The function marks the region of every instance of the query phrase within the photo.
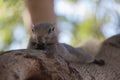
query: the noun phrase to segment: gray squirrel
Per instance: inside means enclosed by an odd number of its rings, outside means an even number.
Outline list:
[[[80,49],[75,48],[67,44],[63,43],[59,43],[57,39],[57,37],[55,33],[55,29],[54,25],[53,25],[49,23],[44,22],[41,22],[34,24],[32,28],[32,33],[30,37],[27,49],[33,49],[44,50],[48,51],[49,55],[48,53],[49,56],[59,55],[63,57],[66,61],[70,62],[74,62],[89,63],[93,63],[101,66],[105,64],[104,60],[99,59],[101,60],[99,60],[95,59],[95,56],[92,56],[89,52],[85,52],[82,48]]]

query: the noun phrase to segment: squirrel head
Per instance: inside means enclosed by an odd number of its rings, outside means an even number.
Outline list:
[[[57,37],[55,34],[55,29],[54,25],[49,23],[43,22],[38,22],[40,23],[35,23],[32,28],[32,35],[31,33],[32,37],[33,40],[35,41],[33,42],[37,42],[36,43],[41,45],[42,44],[48,44],[46,45],[54,44],[58,42]]]

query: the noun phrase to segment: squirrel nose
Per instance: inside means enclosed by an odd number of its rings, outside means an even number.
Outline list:
[[[43,46],[47,44],[43,43],[40,45],[44,45]]]
[[[38,39],[38,43],[43,44],[47,43],[46,42],[46,39],[42,36],[38,36],[37,39]]]
[[[37,39],[39,43],[42,43],[43,41],[41,36],[38,36]]]
[[[43,44],[42,42],[41,47],[42,50],[46,50],[47,48],[46,44],[44,42]]]
[[[38,38],[41,39],[43,37],[39,35]]]

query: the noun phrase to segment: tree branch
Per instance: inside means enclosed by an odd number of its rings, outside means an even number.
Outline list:
[[[119,59],[120,54],[118,53],[115,54],[117,55],[112,55],[108,53],[109,57],[106,57],[101,54],[99,56],[104,59],[106,63],[105,66],[100,66],[93,64],[88,64],[74,63],[70,63],[66,62],[63,58],[59,56],[55,56],[54,58],[50,58],[46,56],[46,51],[36,50],[29,50],[25,49],[23,50],[15,50],[3,52],[5,54],[1,54],[0,57],[0,80],[119,80],[120,78],[120,57]]]

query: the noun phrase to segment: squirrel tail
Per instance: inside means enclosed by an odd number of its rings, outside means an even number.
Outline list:
[[[94,56],[95,57],[98,53],[100,49],[101,45],[102,42],[98,40],[94,39],[89,39],[81,43],[80,47],[78,47],[78,49],[82,49],[87,52]]]

